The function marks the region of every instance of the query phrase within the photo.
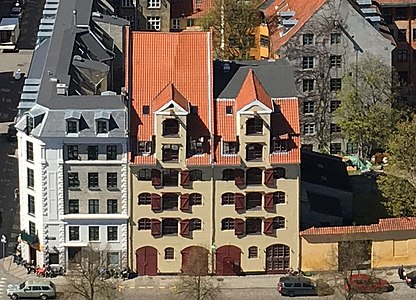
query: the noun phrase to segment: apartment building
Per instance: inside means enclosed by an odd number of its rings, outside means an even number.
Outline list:
[[[414,96],[415,93],[416,77],[416,1],[384,0],[379,0],[377,1],[381,8],[384,19],[388,25],[396,41],[397,45],[392,54],[392,64],[397,72],[401,86],[401,96],[409,103],[414,104],[416,100]]]
[[[132,101],[131,122],[131,153],[130,176],[131,206],[129,210],[131,217],[131,236],[130,253],[131,265],[140,275],[173,274],[185,272],[187,260],[193,249],[201,249],[210,272],[222,275],[234,275],[246,273],[280,273],[299,265],[298,229],[299,225],[299,180],[300,146],[297,101],[291,68],[285,61],[248,63],[212,62],[210,32],[153,33],[145,32],[132,32],[129,80]]]
[[[347,68],[359,61],[363,55],[372,54],[381,58],[387,65],[391,65],[391,53],[395,46],[395,42],[388,28],[385,24],[377,7],[367,1],[341,0],[281,0],[270,3],[264,10],[269,27],[272,55],[277,58],[287,58],[294,67],[295,79],[300,106],[299,105],[302,141],[302,147],[311,150],[326,152],[333,154],[341,153],[356,154],[358,147],[344,138],[340,128],[334,121],[333,114],[341,103],[336,94],[341,88],[343,76],[354,76],[354,71]]]
[[[129,25],[127,21],[95,11],[99,2],[94,0],[67,0],[56,3],[46,2],[41,25],[49,22],[48,30],[39,30],[37,42],[18,108],[17,134],[18,146],[21,234],[22,258],[40,265],[45,263],[65,265],[76,257],[82,248],[89,246],[106,252],[109,265],[127,265],[128,178],[127,157],[127,110],[120,86],[116,86],[111,78],[123,78],[124,72],[120,66],[114,66],[114,62],[119,61],[123,51],[122,30]]]

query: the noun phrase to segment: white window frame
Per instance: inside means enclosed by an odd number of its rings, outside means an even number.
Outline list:
[[[132,5],[131,0],[122,0],[121,3],[123,8],[132,7]]]
[[[160,31],[161,29],[161,17],[159,16],[148,16],[147,19],[147,24],[146,26],[147,30],[153,30]]]
[[[148,6],[148,9],[159,9],[161,6],[161,0],[148,0],[147,2]]]
[[[172,21],[171,28],[176,30],[179,29],[180,29],[180,19],[172,19]]]
[[[304,126],[304,135],[314,135],[315,133],[315,123],[305,123]]]

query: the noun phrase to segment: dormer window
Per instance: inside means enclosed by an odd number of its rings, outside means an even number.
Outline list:
[[[78,133],[79,129],[78,131],[78,120],[67,120],[67,133]]]
[[[97,120],[96,125],[97,123],[97,132],[98,134],[103,133],[108,133],[108,121],[106,120]]]
[[[263,126],[263,119],[259,117],[254,117],[256,118],[251,118],[247,120],[246,125],[246,133],[247,135],[254,134],[262,134]]]
[[[34,119],[33,117],[28,115],[27,117],[26,115],[26,120],[27,124],[26,129],[26,134],[31,134],[29,133],[33,130],[34,126]]]
[[[168,119],[163,121],[163,133],[161,133],[165,136],[166,135],[178,135],[179,133],[179,122],[175,119]]]

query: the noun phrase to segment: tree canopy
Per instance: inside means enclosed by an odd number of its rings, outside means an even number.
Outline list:
[[[378,179],[378,184],[383,196],[383,204],[391,215],[399,217],[402,216],[416,216],[416,146],[416,118],[414,117],[406,121],[402,122],[397,125],[397,129],[388,141],[387,146],[390,156],[385,170],[385,174]]]
[[[393,71],[388,65],[384,64],[380,58],[376,56],[368,54],[364,54],[357,64],[353,64],[349,66],[349,71],[342,81],[342,88],[337,96],[341,101],[341,105],[336,111],[335,116],[335,120],[342,129],[346,137],[350,142],[357,143],[360,157],[367,158],[375,148],[386,148],[386,143],[394,128],[399,116],[398,112],[392,107],[396,101],[396,81],[393,77]]]
[[[211,29],[213,33],[213,41],[214,57],[220,59],[250,59],[250,49],[252,48],[254,39],[254,32],[256,28],[260,23],[260,13],[258,9],[261,0],[239,1],[241,0],[215,0],[213,7],[203,20],[203,26],[206,30]]]

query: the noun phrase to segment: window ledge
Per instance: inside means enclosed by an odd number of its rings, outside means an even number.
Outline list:
[[[102,190],[98,187],[88,187],[89,190],[94,191],[99,191]]]
[[[68,190],[77,191],[81,191],[81,188],[79,187],[68,187]]]
[[[107,187],[107,190],[112,191],[119,191],[121,190],[117,187]]]

